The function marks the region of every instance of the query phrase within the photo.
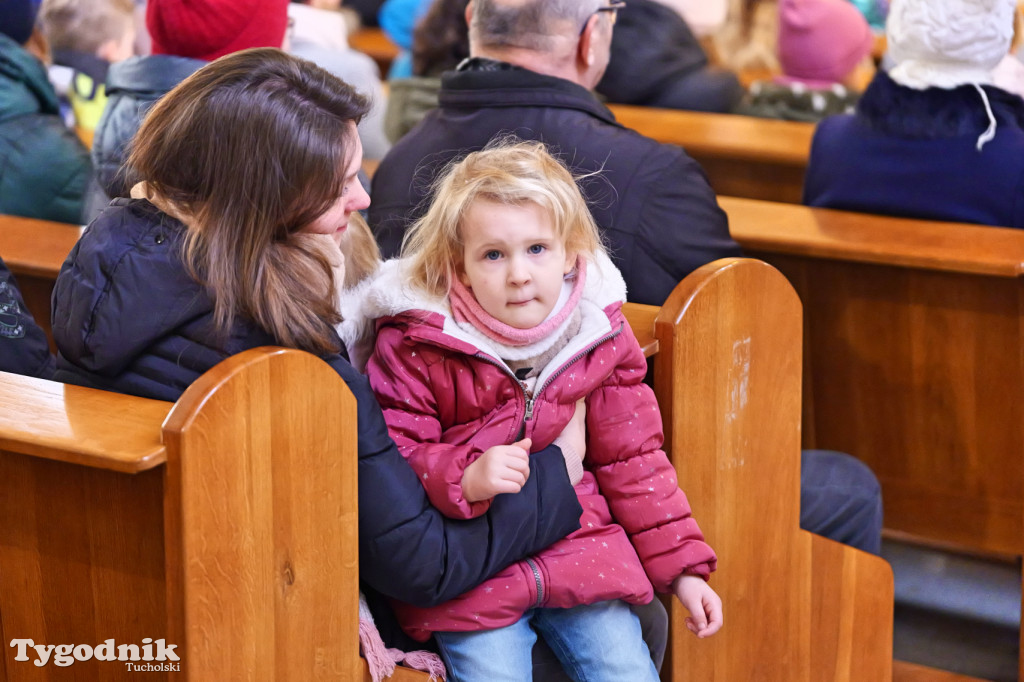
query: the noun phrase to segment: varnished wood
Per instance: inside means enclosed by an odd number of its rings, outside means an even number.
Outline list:
[[[702,166],[717,194],[795,203],[801,202],[804,175],[808,161],[814,126],[810,123],[764,119],[746,116],[675,110],[613,104],[610,108],[620,123],[660,142],[679,145]]]
[[[392,62],[400,52],[399,48],[381,29],[374,27],[364,27],[350,34],[348,38],[350,47],[371,57],[377,64],[380,70],[382,78],[386,78]]]
[[[732,234],[751,253],[776,265],[797,288],[805,307],[804,445],[848,451],[871,465],[882,485],[886,525],[898,531],[963,548],[1019,556],[1024,548],[1024,231],[883,217],[723,198],[719,201],[729,215]],[[1018,666],[1024,678],[1024,657]]]
[[[800,305],[790,285],[772,267],[751,260],[729,259],[699,268],[677,287],[657,316],[654,329],[660,347],[654,361],[654,385],[665,420],[667,447],[702,528],[722,561],[712,581],[724,601],[726,625],[720,633],[706,642],[692,637],[681,624],[685,614],[678,602],[671,605],[671,640],[663,680],[765,680],[796,681],[890,679],[892,634],[892,574],[884,561],[799,530]],[[644,322],[630,319],[636,331]]]
[[[0,372],[0,446],[4,451],[126,473],[136,473],[162,464],[165,460],[165,448],[154,425],[162,421],[171,407],[170,403],[99,391]]]
[[[887,527],[966,548],[1017,555],[1024,551],[1024,320],[1024,231],[893,218],[721,198],[733,234],[747,250],[777,265],[799,291],[806,311],[804,445],[847,451],[869,463],[882,483]]]
[[[178,645],[181,673],[144,672],[152,680],[353,680],[361,677],[357,630],[357,464],[354,399],[339,376],[320,360],[298,351],[256,348],[218,365],[189,388],[168,414],[169,404],[112,394],[57,385],[0,373],[0,395],[21,394],[23,407],[4,403],[0,466],[0,627],[5,638],[31,638],[38,643],[141,643],[145,636]],[[92,448],[126,449],[135,435],[147,432],[166,448],[166,463],[132,475],[70,457],[69,429]],[[92,660],[61,668],[16,661],[7,639],[0,668],[10,680],[78,679],[105,680],[140,679],[123,664]],[[24,409],[24,425],[8,415],[10,409]],[[116,426],[123,430],[124,444],[110,437]],[[56,416],[62,397],[66,416]]]
[[[278,349],[255,349],[229,359],[192,384],[167,417],[163,431],[168,450],[166,498],[169,619],[190,667],[202,672],[202,679],[291,680],[323,679],[350,680],[358,678],[358,544],[356,402],[337,373],[313,355]]]
[[[658,340],[654,335],[654,322],[660,311],[661,307],[627,302],[623,307],[623,311],[639,344],[644,352],[645,357],[650,358],[658,352],[659,346]]]

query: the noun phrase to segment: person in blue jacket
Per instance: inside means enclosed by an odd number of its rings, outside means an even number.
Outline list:
[[[56,282],[53,298],[58,381],[173,401],[204,372],[231,355],[256,346],[277,345],[305,350],[320,356],[345,380],[358,402],[359,510],[360,569],[371,607],[382,605],[381,595],[425,606],[450,600],[511,563],[536,552],[578,528],[581,510],[567,474],[562,451],[555,444],[532,455],[530,476],[520,494],[499,496],[486,516],[467,521],[448,520],[430,505],[422,486],[394,444],[365,377],[352,368],[334,326],[340,321],[335,292],[344,275],[338,245],[354,212],[366,207],[369,200],[356,177],[362,154],[355,126],[369,104],[349,86],[315,65],[266,47],[232,54],[199,69],[154,106],[138,133],[127,167],[136,181],[129,198],[115,199],[88,228],[67,259]],[[379,609],[373,614],[388,644],[398,643],[387,613]],[[583,431],[569,428],[562,435],[584,448]]]
[[[51,379],[54,371],[54,359],[49,347],[45,332],[35,321],[26,306],[13,275],[1,258],[0,261],[0,371],[26,375],[47,379]]]

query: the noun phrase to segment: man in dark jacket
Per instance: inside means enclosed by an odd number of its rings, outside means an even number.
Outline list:
[[[616,263],[623,272],[631,301],[661,304],[678,282],[696,267],[721,257],[739,255],[739,248],[729,235],[727,221],[701,168],[680,147],[664,145],[619,125],[610,112],[589,92],[603,76],[609,57],[615,8],[602,0],[567,3],[510,3],[506,0],[477,0],[469,5],[471,58],[456,71],[444,74],[439,109],[432,112],[390,151],[375,174],[369,220],[386,257],[396,254],[408,225],[425,210],[423,202],[435,173],[459,153],[480,148],[502,131],[545,142],[577,172],[593,174],[583,184],[584,193]],[[540,26],[526,27],[524,6],[537,5]]]
[[[1,258],[0,260],[0,371],[51,379],[54,371],[54,359],[50,351],[46,335],[29,313],[13,276]]]
[[[32,39],[37,5],[30,0],[9,0],[0,4],[0,213],[78,224],[82,222],[84,198],[92,180],[92,170],[88,153],[73,131],[66,127],[60,115],[58,99],[41,60],[24,46]]]
[[[538,0],[473,0],[468,8],[471,58],[443,77],[439,106],[394,146],[375,173],[369,217],[385,256],[395,255],[408,225],[426,210],[432,177],[458,154],[481,148],[502,131],[545,142],[577,172],[592,173],[582,184],[591,211],[627,284],[629,301],[660,305],[684,276],[705,263],[741,252],[728,233],[727,221],[699,165],[678,147],[662,144],[623,127],[589,92],[601,79],[610,58],[612,32],[619,4],[605,0],[552,1]],[[801,475],[801,527],[876,554],[880,551],[882,515],[880,489],[870,468],[846,454],[826,451],[804,451]]]

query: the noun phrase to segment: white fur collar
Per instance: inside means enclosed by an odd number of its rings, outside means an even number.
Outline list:
[[[408,262],[401,259],[393,259],[382,264],[374,275],[366,279],[354,288],[340,292],[339,303],[343,321],[338,326],[338,332],[348,350],[353,366],[362,371],[373,347],[375,320],[414,310],[437,313],[445,317],[444,332],[455,338],[466,341],[497,358],[497,352],[487,344],[482,334],[469,335],[455,323],[447,299],[432,297],[409,283]],[[626,286],[621,274],[606,254],[601,252],[588,259],[587,276],[581,301],[601,311],[610,304],[626,301]]]

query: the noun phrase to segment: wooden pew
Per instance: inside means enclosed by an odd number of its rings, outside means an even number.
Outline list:
[[[236,357],[205,375],[174,405],[7,375],[0,379],[0,512],[8,521],[0,531],[0,573],[20,579],[0,582],[0,635],[49,643],[135,643],[146,637],[179,644],[184,672],[193,679],[234,679],[240,670],[261,679],[305,679],[310,668],[341,680],[368,674],[356,655],[355,456],[344,434],[351,398],[328,369],[298,352],[258,350]],[[664,678],[683,680],[699,665],[707,679],[832,680],[891,679],[892,581],[885,562],[799,531],[799,303],[781,276],[764,264],[736,259],[706,266],[683,282],[664,308],[629,305],[629,316],[643,345],[655,355],[655,386],[669,424],[668,447],[705,530],[723,559],[714,583],[726,601],[727,628],[709,642],[699,642],[681,628],[681,607],[672,606],[673,638]],[[96,679],[123,679],[122,667],[93,661],[75,663],[76,672],[94,665]],[[303,546],[298,530],[302,502],[327,505],[306,510],[307,528],[327,536]],[[331,636],[330,642],[293,644],[287,632]],[[30,663],[15,661],[9,648],[0,664],[21,673]],[[302,462],[299,457],[323,457],[323,444],[339,443],[326,461]],[[424,680],[426,675],[401,669],[393,680]],[[290,478],[300,466],[326,475]],[[52,666],[30,670],[39,680],[56,671]],[[283,516],[293,524],[284,530],[267,525]],[[216,518],[236,520],[228,530]],[[340,528],[322,522],[341,518]],[[305,442],[316,430],[316,446]],[[302,486],[320,486],[316,495]]]
[[[84,679],[265,680],[357,680],[360,674],[357,632],[357,465],[354,399],[337,374],[312,355],[279,349],[254,349],[212,368],[172,404],[0,373],[0,641],[0,678],[14,680]],[[71,667],[35,667],[31,648],[27,661],[17,661],[11,639],[31,639],[38,644],[143,644],[145,637],[175,645],[181,672],[128,672],[125,662],[75,661]]]
[[[869,464],[882,482],[886,527],[937,543],[1005,557],[1024,554],[1024,231],[990,227],[875,216],[722,197],[719,202],[729,215],[732,234],[750,254],[774,264],[793,283],[803,302],[805,313],[804,445],[848,451]]]
[[[794,290],[774,268],[753,260],[729,259],[699,268],[680,284],[661,309],[653,327],[660,348],[654,362],[654,384],[666,421],[666,446],[705,533],[722,560],[713,582],[725,602],[725,628],[711,640],[699,641],[681,628],[685,610],[676,602],[671,605],[672,640],[664,680],[890,680],[892,673],[893,574],[885,561],[799,530],[801,308]]]
[[[350,47],[371,57],[378,65],[383,79],[387,78],[391,63],[399,55],[400,49],[380,28],[372,27],[365,27],[351,33],[348,37]]]
[[[62,264],[84,230],[81,226],[6,215],[0,215],[0,256],[15,276],[28,308],[38,323],[50,334],[50,300],[54,282]]]
[[[809,123],[766,119],[738,115],[697,112],[613,104],[608,106],[620,123],[658,141],[682,146],[704,169],[716,194],[794,203],[800,203],[814,125]]]

